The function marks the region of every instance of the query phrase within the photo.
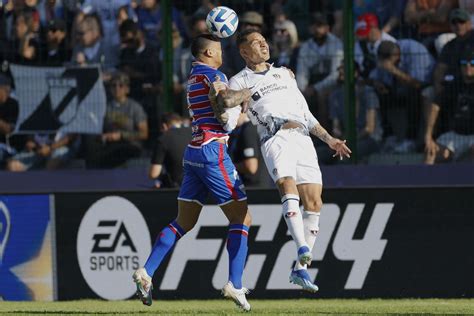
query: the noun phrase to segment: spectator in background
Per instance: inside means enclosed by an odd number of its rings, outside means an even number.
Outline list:
[[[158,97],[161,92],[161,66],[159,56],[157,49],[147,44],[143,32],[133,20],[125,20],[120,27],[121,46],[119,67],[130,79],[130,97],[142,105],[147,114],[150,131],[150,139],[154,139],[157,135],[158,129]]]
[[[437,0],[433,1],[419,0],[408,0],[404,14],[405,23],[416,31],[412,36],[426,46],[430,52],[434,53],[434,42],[436,37],[444,33],[450,32],[450,28],[448,18],[450,11],[457,6],[457,0]]]
[[[455,84],[452,82],[445,82],[445,86],[443,92],[436,99],[432,105],[429,114],[427,127],[425,133],[425,148],[426,154],[425,161],[428,165],[437,162],[444,162],[466,158],[471,161],[474,161],[474,47],[464,52],[458,63],[462,76],[462,80],[460,84]],[[434,140],[437,135],[439,136]]]
[[[406,152],[414,149],[415,143],[411,140],[417,136],[417,132],[416,128],[420,126],[420,116],[422,105],[421,92],[423,88],[427,87],[430,81],[434,65],[434,60],[427,50],[425,46],[416,41],[409,39],[405,39],[394,43],[390,41],[383,41],[379,47],[377,57],[377,67],[371,72],[370,77],[377,91],[380,101],[383,118],[387,125],[383,127],[386,132],[390,130],[393,134],[397,143],[394,149],[397,152]]]
[[[139,27],[144,31],[145,37],[149,45],[159,48],[160,46],[157,36],[161,28],[162,18],[159,0],[142,0],[139,6],[136,11]],[[172,21],[175,25],[178,30],[181,37],[186,41],[188,40],[185,24],[182,19],[181,14],[177,9],[173,7],[172,10]]]
[[[471,0],[458,0],[459,4],[459,8],[464,10],[470,14],[471,18],[471,22],[474,26],[474,2]]]
[[[99,18],[99,22],[101,26],[103,40],[102,41],[102,45],[105,58],[108,65],[113,68],[118,64],[119,58],[119,49],[120,45],[119,30],[119,25],[125,20],[134,18],[134,13],[131,8],[131,0],[110,0],[106,1],[102,0],[85,0],[76,18],[79,22],[83,19],[85,15],[96,14]]]
[[[10,97],[11,85],[10,79],[6,76],[0,73],[0,168],[3,168],[7,159],[14,155],[16,152],[16,148],[11,145],[13,139],[10,139],[7,143],[7,138],[12,131],[14,130],[17,119],[18,118],[19,108],[18,104],[16,100]]]
[[[87,15],[78,23],[77,28],[78,41],[75,44],[72,55],[72,63],[80,65],[95,64],[99,64],[106,69],[109,69],[111,66],[105,56],[105,48],[102,41],[102,33],[99,18],[95,15]]]
[[[52,20],[59,20],[57,19],[64,20],[65,18],[65,14],[63,4],[61,0],[40,0],[37,7],[39,14],[40,23],[42,28],[48,29],[49,25]]]
[[[355,63],[355,98],[357,141],[357,148],[358,158],[363,161],[371,154],[379,150],[383,134],[381,125],[379,100],[375,91],[372,87],[368,86],[360,76],[359,64]],[[330,94],[329,103],[330,118],[332,123],[332,134],[339,138],[346,134],[346,129],[344,125],[345,120],[344,91],[344,63],[338,68],[339,74],[337,88]],[[337,161],[333,159],[331,151],[326,149],[327,146],[321,146],[317,148],[319,160],[323,164],[333,163]]]
[[[226,39],[222,42],[223,55],[224,56],[223,63],[220,69],[225,74],[230,77],[235,74],[239,71],[246,66],[244,61],[240,56],[239,50],[235,41],[237,36],[233,36]],[[264,21],[263,16],[259,13],[255,11],[247,11],[242,14],[239,18],[239,32],[242,32],[248,29],[254,29],[260,32],[263,32],[264,25]]]
[[[355,45],[355,59],[361,68],[361,74],[363,78],[367,78],[372,70],[375,68],[377,61],[377,54],[378,48],[382,41],[387,41],[396,42],[396,39],[382,30],[379,26],[379,22],[377,16],[372,13],[367,13],[358,17],[355,28],[356,36],[358,40]]]
[[[183,171],[182,160],[184,156],[184,152],[192,137],[191,127],[182,127],[182,118],[176,113],[165,113],[162,117],[162,135],[157,139],[153,150],[149,172],[149,177],[155,180],[154,184],[156,188],[171,187],[178,187],[182,181],[183,177]]]
[[[108,103],[103,128],[103,134],[98,138],[88,138],[86,146],[86,164],[88,168],[113,168],[121,165],[131,158],[135,158],[140,156],[142,152],[142,142],[146,141],[148,137],[148,128],[147,117],[140,104],[133,100],[128,98],[130,81],[126,74],[117,72],[119,73],[114,74],[110,82],[111,88],[111,92],[113,99]]]
[[[32,14],[29,12],[22,12],[17,15],[15,22],[15,35],[13,41],[10,42],[10,52],[12,53],[8,58],[10,62],[25,64],[34,64],[38,62],[40,58],[40,41],[38,35],[34,30],[34,23]]]
[[[434,82],[435,94],[439,95],[443,93],[443,87],[445,82],[451,82],[455,83],[461,81],[461,70],[457,62],[461,59],[461,54],[470,49],[474,46],[474,32],[468,11],[460,9],[455,9],[450,13],[449,18],[452,30],[456,35],[456,37],[444,46],[438,59],[433,78]]]
[[[251,123],[249,118],[246,113],[241,113],[236,126],[230,135],[228,152],[232,159],[241,179],[246,187],[258,187],[266,184],[264,180],[269,179],[264,167],[264,163],[261,156],[259,136],[258,135],[256,126]],[[268,184],[272,183],[268,180]]]
[[[311,108],[316,108],[318,119],[325,127],[328,120],[327,101],[327,96],[336,85],[338,74],[337,70],[343,58],[343,46],[341,40],[331,34],[327,17],[321,14],[313,14],[310,26],[310,32],[313,37],[302,44],[298,54],[296,72],[296,80],[299,88],[308,100]]]
[[[187,107],[186,103],[185,90],[187,83],[188,76],[190,69],[190,65],[189,61],[190,57],[189,52],[184,46],[184,41],[179,32],[179,31],[173,23],[172,28],[172,37],[173,59],[173,99],[178,102],[174,102],[174,111],[181,115],[187,112]],[[162,64],[166,61],[163,60],[164,56],[163,51],[160,51],[160,60]]]
[[[376,0],[364,1],[358,0],[360,1],[354,1],[354,5],[353,12],[355,21],[360,16],[367,13],[372,13],[376,15],[380,24],[381,31],[385,33],[389,33],[396,36],[403,32],[403,25],[402,20],[407,0]],[[343,33],[343,4],[341,0],[336,0],[334,4],[335,9],[333,14],[334,16],[334,20],[333,33],[342,39]]]
[[[66,24],[63,20],[53,19],[48,22],[47,29],[46,41],[45,46],[42,50],[41,64],[45,66],[61,66],[65,63],[71,60],[72,51],[69,48],[66,42],[67,34]]]
[[[78,151],[80,142],[78,135],[72,134],[54,133],[56,134],[36,134],[28,138],[24,147],[23,150],[12,157],[7,162],[7,171],[20,172],[30,170],[45,168],[51,170],[57,169],[66,165],[69,161],[73,159]]]
[[[284,66],[293,70],[296,71],[296,63],[299,50],[299,43],[297,30],[295,25],[292,21],[286,20],[274,22],[274,26],[271,46],[272,52],[272,56],[275,62],[275,66]]]

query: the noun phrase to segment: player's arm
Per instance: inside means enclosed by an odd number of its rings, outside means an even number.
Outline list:
[[[217,102],[220,107],[225,108],[232,108],[240,105],[243,103],[249,102],[251,96],[251,92],[249,88],[245,88],[241,90],[238,90],[226,89],[220,92],[217,96]]]
[[[336,152],[333,157],[339,156],[341,160],[345,157],[350,158],[351,151],[346,144],[346,140],[341,140],[337,138],[332,137],[327,131],[327,130],[318,123],[317,123],[311,128],[310,132],[317,137],[323,141],[328,144],[328,146]]]

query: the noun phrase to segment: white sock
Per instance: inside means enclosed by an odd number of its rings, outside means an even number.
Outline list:
[[[301,212],[299,206],[299,196],[292,194],[286,194],[281,198],[282,204],[282,214],[284,218],[290,233],[297,246],[297,250],[303,246],[307,246],[305,239],[304,230],[303,220]]]
[[[320,212],[310,211],[304,210],[303,215],[304,232],[305,240],[309,247],[312,252],[319,228],[319,224]],[[308,267],[305,265],[301,265],[297,259],[297,261],[295,266],[295,270],[305,269]]]

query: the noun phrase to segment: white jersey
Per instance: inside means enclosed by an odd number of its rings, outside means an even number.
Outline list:
[[[293,75],[287,68],[269,66],[268,71],[257,73],[247,67],[234,76],[229,81],[229,87],[233,90],[240,90],[246,88],[251,89],[252,95],[249,106],[248,114],[253,124],[256,125],[262,143],[272,137],[280,128],[284,123],[291,120],[301,123],[307,134],[318,122],[309,110],[307,102],[298,87],[295,79]]]

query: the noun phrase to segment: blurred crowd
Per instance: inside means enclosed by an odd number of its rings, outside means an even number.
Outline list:
[[[150,174],[158,188],[178,186],[181,174],[181,154],[190,136],[189,119],[185,97],[187,76],[193,59],[189,47],[192,37],[207,31],[205,20],[207,13],[217,5],[227,5],[239,13],[239,29],[254,28],[262,32],[270,42],[272,63],[292,69],[313,113],[334,136],[341,137],[345,134],[343,27],[342,0],[288,0],[234,1],[230,0],[172,1],[173,93],[172,113],[164,111],[169,108],[162,104],[162,16],[159,0],[0,0],[0,166],[13,172],[42,168],[54,169],[71,166],[82,160],[84,168],[117,168],[141,159],[151,163]],[[355,97],[358,159],[363,163],[380,154],[409,154],[422,155],[424,163],[430,164],[451,161],[474,161],[474,0],[355,0],[353,13],[355,24]],[[9,70],[9,64],[56,66],[100,65],[108,100],[102,136],[60,134],[11,135],[21,106],[15,98],[14,87]],[[244,114],[230,140],[229,149],[239,170],[249,185],[263,185],[269,183],[260,156],[256,132]],[[224,62],[221,70],[229,77],[245,67],[235,43],[235,37],[223,40]],[[340,163],[315,139],[320,164]]]

